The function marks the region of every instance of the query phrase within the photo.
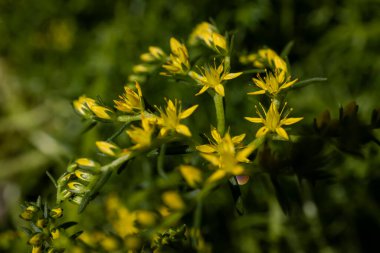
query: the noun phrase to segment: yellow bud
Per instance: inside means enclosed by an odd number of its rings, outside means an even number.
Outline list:
[[[140,211],[136,211],[136,219],[138,223],[139,224],[146,227],[150,227],[154,225],[156,223],[156,219],[157,217],[155,213],[150,211],[142,210],[138,210]]]
[[[50,213],[50,217],[53,218],[58,218],[62,217],[63,213],[63,209],[61,208],[55,208],[51,209]]]
[[[94,161],[87,158],[80,158],[75,161],[77,165],[78,164],[79,166],[86,167],[96,167],[97,164]]]
[[[115,145],[111,143],[104,141],[98,141],[97,140],[96,145],[101,152],[107,155],[112,156],[116,156],[115,150],[116,151],[120,151],[120,149]]]
[[[53,240],[55,240],[59,238],[60,236],[60,234],[59,229],[54,228],[54,229],[51,230],[50,233]]]
[[[93,105],[95,106],[90,107],[90,109],[98,118],[105,119],[111,119],[110,113],[111,115],[112,111],[111,110],[103,106],[97,105]]]
[[[167,191],[162,194],[162,199],[165,205],[172,209],[176,210],[180,210],[184,208],[185,206],[185,205],[180,195],[175,191]]]
[[[36,233],[34,234],[29,238],[28,243],[29,244],[34,246],[41,245],[44,239],[44,234],[42,233]]]

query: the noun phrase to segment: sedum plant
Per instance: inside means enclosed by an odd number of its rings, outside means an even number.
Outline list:
[[[83,95],[73,102],[74,110],[93,126],[97,124],[120,126],[109,138],[96,141],[94,145],[100,153],[96,156],[77,158],[67,166],[66,172],[56,180],[50,176],[56,187],[56,207],[52,209],[40,203],[26,203],[20,217],[30,223],[28,242],[34,252],[94,252],[212,252],[215,245],[206,237],[209,224],[218,221],[202,218],[209,207],[207,201],[209,196],[229,185],[235,217],[247,215],[246,204],[242,197],[241,186],[248,185],[255,175],[269,175],[263,181],[271,183],[280,205],[285,213],[289,213],[289,206],[282,196],[286,190],[280,187],[278,176],[285,174],[296,175],[299,180],[316,181],[315,172],[321,168],[316,165],[305,172],[302,159],[296,159],[301,145],[308,142],[314,145],[313,133],[302,133],[303,129],[300,124],[304,118],[296,111],[291,118],[291,101],[287,101],[287,93],[316,81],[325,81],[322,77],[299,81],[291,71],[287,56],[288,46],[281,55],[268,48],[263,48],[254,53],[240,56],[240,63],[236,63],[234,52],[240,53],[233,46],[233,36],[228,33],[222,34],[213,23],[202,22],[192,31],[187,42],[173,37],[169,39],[170,48],[168,52],[156,46],[151,46],[140,58],[141,62],[135,65],[122,94],[116,96],[112,104]],[[151,105],[149,96],[144,95],[144,90],[153,78],[164,78],[178,85],[188,84],[198,91],[192,95],[193,88],[189,89],[189,96],[203,96],[213,104],[216,122],[204,122],[204,129],[209,128],[210,132],[197,132],[189,122],[196,120],[203,103],[193,104],[175,98],[162,98],[162,105]],[[64,229],[75,224],[69,221],[63,225],[56,225],[56,219],[64,217],[64,210],[59,206],[68,201],[77,204],[80,215],[85,215],[87,206],[97,199],[103,200],[106,219],[109,223],[105,231],[85,231],[71,235]],[[366,128],[355,118],[357,110],[352,110],[352,105],[341,111],[340,121],[332,121],[328,112],[314,120],[315,133],[324,138],[334,138],[339,143],[341,136],[333,134],[335,128],[342,133],[347,126],[354,124],[358,131],[366,132],[371,137],[371,130],[379,127],[379,111],[374,110],[371,126]],[[251,123],[252,130],[235,135],[230,133],[240,132],[241,126],[225,120],[225,98],[233,84],[246,85],[245,76],[252,77],[244,104],[252,112],[248,115],[237,115]],[[118,193],[122,188],[108,194],[104,187],[110,183],[110,178],[129,186],[135,184],[134,191],[127,196]],[[134,169],[148,167],[149,173],[142,173],[138,183],[123,175],[121,171]],[[54,243],[65,235],[64,243]],[[202,52],[193,58],[192,51]],[[238,69],[250,65],[254,69]],[[365,144],[360,140],[356,140],[359,145]],[[348,131],[357,131],[354,127]]]

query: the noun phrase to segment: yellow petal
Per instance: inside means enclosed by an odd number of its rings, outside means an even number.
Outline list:
[[[264,119],[260,118],[248,117],[244,117],[245,119],[251,122],[256,123],[265,123]]]
[[[214,43],[215,46],[221,48],[225,50],[227,50],[227,46],[225,37],[219,34],[214,32],[213,34],[212,32],[212,39]]]
[[[224,96],[225,95],[224,90],[224,89],[223,85],[220,84],[215,86],[215,90],[219,95]]]
[[[91,106],[90,110],[98,117],[102,119],[111,119],[110,115],[109,115],[112,111],[105,107],[97,105],[93,105],[95,106]]]
[[[191,135],[191,133],[189,129],[186,125],[181,124],[176,127],[176,132],[183,135],[190,137]]]
[[[291,86],[298,81],[298,79],[294,79],[296,80],[293,80],[289,82],[287,82],[280,87],[280,90],[287,88]]]
[[[211,134],[213,138],[218,144],[222,142],[222,139],[217,129],[215,128],[214,127],[211,131]]]
[[[178,53],[180,48],[181,48],[181,44],[178,40],[173,37],[170,40],[170,47],[173,53],[176,54]]]
[[[120,149],[115,145],[111,143],[103,141],[98,141],[97,140],[96,145],[101,152],[107,155],[112,156],[116,156],[115,150],[116,150]]]
[[[281,120],[281,123],[279,124],[284,125],[290,125],[298,122],[302,120],[303,118],[304,117],[300,117],[298,118],[288,118]]]
[[[219,158],[213,155],[201,153],[201,156],[207,160],[212,164],[215,166],[219,166],[218,167],[220,166],[220,162]]]
[[[266,91],[264,90],[260,90],[258,91],[246,93],[249,95],[258,95],[265,94]]]
[[[265,126],[262,127],[257,131],[256,136],[258,138],[263,136],[266,135],[266,134],[269,130],[270,129]]]
[[[187,165],[181,165],[179,168],[179,169],[181,173],[188,185],[194,188],[202,181],[202,174],[201,170],[195,167]]]
[[[188,117],[197,109],[198,105],[195,105],[191,107],[180,113],[179,117],[180,119],[184,119]]]
[[[220,180],[226,176],[227,174],[228,173],[222,170],[218,170],[216,171],[207,179],[206,184],[212,183]]]
[[[201,90],[197,93],[194,95],[197,96],[205,92],[209,87],[207,86],[203,86]]]
[[[243,72],[240,72],[236,73],[230,73],[224,76],[223,80],[230,80],[235,78],[241,75],[242,73],[243,75]]]
[[[213,146],[206,144],[205,145],[201,145],[197,146],[196,147],[197,150],[203,153],[212,153],[216,152],[216,150]]]
[[[244,172],[244,168],[242,166],[238,165],[237,165],[233,167],[230,172],[234,175],[236,175],[234,176],[240,175]]]
[[[245,138],[246,134],[240,134],[242,135],[235,136],[232,138],[232,142],[235,144],[237,144],[241,142],[243,142],[241,141]]]
[[[281,137],[287,140],[289,139],[288,135],[284,128],[280,127],[277,127],[276,129],[276,133]]]

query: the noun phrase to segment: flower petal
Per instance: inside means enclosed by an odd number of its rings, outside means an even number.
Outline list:
[[[280,123],[282,125],[290,125],[298,122],[302,120],[303,118],[304,117],[301,117],[297,118],[290,118],[282,119]]]
[[[258,95],[265,94],[266,91],[264,90],[260,90],[258,91],[246,93],[249,95]]]
[[[224,96],[225,95],[224,90],[224,89],[223,85],[220,84],[215,86],[215,90],[219,95]]]
[[[218,144],[222,142],[222,139],[217,129],[215,128],[214,127],[211,131],[211,134],[213,138]]]
[[[203,86],[201,90],[197,93],[194,95],[197,96],[205,92],[209,87],[207,86]]]
[[[184,119],[188,117],[197,109],[198,105],[195,105],[191,107],[180,113],[179,117],[180,119]]]
[[[280,127],[277,127],[276,129],[276,133],[281,137],[287,140],[289,140],[288,134],[287,133],[284,128]]]
[[[258,138],[263,136],[266,135],[266,134],[269,130],[270,129],[265,126],[262,127],[257,131],[256,136]]]
[[[201,153],[201,156],[215,166],[219,166],[218,167],[220,166],[220,161],[218,157],[210,154],[205,154]]]
[[[256,123],[263,123],[264,125],[265,121],[265,120],[261,118],[248,117],[244,117],[245,119],[251,122]]]
[[[197,146],[196,147],[197,150],[203,153],[212,153],[216,152],[216,150],[213,146],[206,144],[205,145],[201,145]]]
[[[190,137],[191,135],[191,133],[189,129],[186,125],[181,124],[176,127],[176,132],[183,135]]]
[[[242,72],[239,72],[235,73],[229,73],[223,77],[223,80],[230,80],[235,78],[241,75],[242,74],[244,73]]]
[[[235,136],[232,138],[232,142],[235,144],[237,144],[241,142],[243,142],[241,141],[245,138],[246,134],[240,134],[242,135]]]
[[[206,184],[212,183],[220,180],[226,176],[227,174],[228,173],[222,170],[218,170],[216,171],[207,179]]]

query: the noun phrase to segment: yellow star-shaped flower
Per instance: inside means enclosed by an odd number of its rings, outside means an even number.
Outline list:
[[[160,108],[156,108],[160,111],[160,117],[157,118],[157,125],[161,126],[160,135],[165,136],[169,131],[173,131],[186,136],[190,137],[191,133],[189,129],[186,125],[180,123],[181,120],[188,117],[197,109],[198,105],[195,105],[189,108],[182,112],[181,109],[181,103],[175,100],[174,104],[173,101],[169,99],[167,102],[167,106],[165,110]]]
[[[258,73],[258,77],[252,79],[256,86],[260,88],[261,90],[253,92],[247,93],[250,95],[256,95],[265,94],[267,91],[271,96],[276,96],[280,91],[290,87],[299,80],[297,79],[291,80],[291,77],[287,75],[286,71],[279,69],[274,72],[275,73],[268,72],[266,73],[266,77],[262,78]]]
[[[289,140],[289,136],[285,130],[282,126],[287,125],[291,125],[300,121],[304,118],[303,117],[293,118],[286,118],[292,110],[291,108],[286,115],[281,118],[283,112],[286,105],[286,103],[279,114],[278,110],[273,100],[267,113],[261,104],[260,105],[264,113],[265,119],[256,106],[256,111],[260,118],[249,117],[245,117],[245,119],[251,122],[256,123],[261,123],[265,125],[259,129],[256,134],[256,137],[261,137],[265,135],[269,132],[274,132],[284,139]]]
[[[234,73],[229,73],[225,70],[223,66],[223,61],[217,68],[215,64],[213,65],[215,66],[207,66],[202,68],[203,70],[200,69],[201,73],[199,74],[193,71],[189,71],[189,76],[193,78],[196,81],[203,86],[199,92],[195,95],[199,95],[203,93],[210,88],[214,89],[216,93],[217,93],[222,96],[226,95],[225,94],[224,90],[223,81],[234,79],[242,74],[242,72]]]
[[[116,109],[123,112],[130,113],[139,113],[144,110],[143,102],[142,98],[142,94],[140,85],[139,86],[138,82],[135,83],[136,91],[126,86],[124,88],[125,92],[123,95],[119,96],[120,100],[114,100],[115,106]]]

